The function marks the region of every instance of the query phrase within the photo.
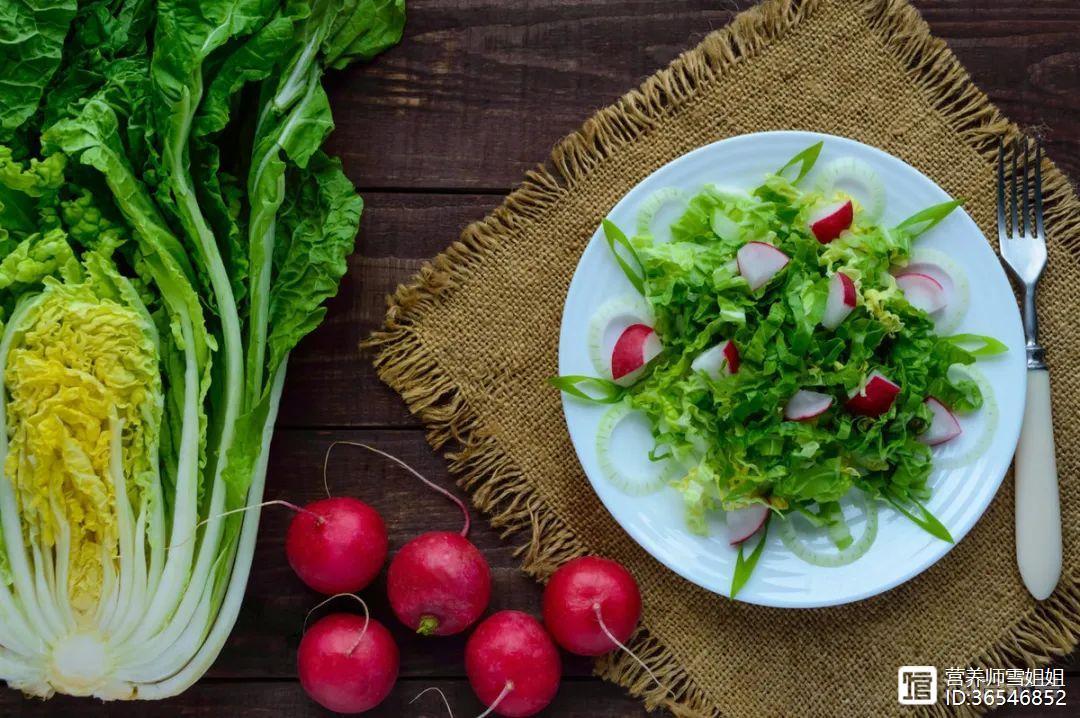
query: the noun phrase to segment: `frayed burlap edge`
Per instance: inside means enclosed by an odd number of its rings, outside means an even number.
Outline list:
[[[467,280],[473,267],[563,196],[604,159],[661,124],[666,115],[691,100],[700,89],[751,58],[795,27],[819,5],[820,0],[768,0],[738,16],[611,106],[602,109],[553,149],[549,163],[530,171],[523,182],[490,216],[467,227],[458,241],[423,267],[412,283],[400,286],[389,299],[385,326],[360,345],[378,352],[374,362],[380,379],[397,391],[425,426],[432,447],[447,450],[451,471],[504,537],[528,530],[528,541],[518,549],[524,571],[543,581],[561,564],[588,551],[542,501],[530,481],[503,450],[418,336],[414,325],[450,291]],[[932,36],[928,26],[906,0],[859,0],[868,21],[887,51],[898,60],[946,123],[989,162],[995,162],[998,142],[1022,136],[977,87],[943,41]],[[678,717],[722,716],[721,710],[701,690],[662,643],[642,628],[629,644],[665,686],[660,688],[638,663],[624,653],[598,660],[597,674],[620,685],[652,708],[662,706]],[[1064,576],[1054,597],[1037,605],[990,650],[972,660],[972,666],[1040,665],[1071,652],[1080,638],[1080,583],[1075,575]],[[1044,173],[1047,224],[1052,227],[1052,238],[1080,257],[1080,205],[1066,177],[1047,160]],[[949,716],[950,710],[940,705],[923,707],[924,716]],[[975,716],[977,710],[966,707],[957,710]]]

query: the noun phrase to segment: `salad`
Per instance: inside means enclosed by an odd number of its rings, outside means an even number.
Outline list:
[[[987,406],[989,420],[995,419],[989,387],[972,365],[981,357],[1005,352],[1005,346],[991,337],[949,333],[964,311],[967,287],[961,271],[945,257],[913,248],[914,240],[949,215],[961,202],[934,204],[893,227],[880,224],[886,192],[871,167],[851,157],[835,160],[811,175],[823,144],[804,150],[750,191],[707,185],[691,197],[677,189],[663,190],[644,203],[631,236],[606,219],[602,228],[612,255],[638,294],[615,298],[597,309],[590,326],[590,351],[598,376],[562,376],[550,381],[576,399],[613,405],[601,421],[596,441],[605,476],[629,493],[645,494],[668,485],[682,495],[688,529],[705,534],[710,514],[724,510],[728,540],[739,549],[730,595],[744,586],[761,554],[770,523],[776,522],[784,545],[808,562],[841,566],[862,556],[876,537],[878,504],[887,503],[940,540],[953,541],[946,527],[926,508],[936,450],[962,434],[961,417]],[[655,470],[637,474],[617,468],[609,445],[616,425],[634,413],[645,417],[655,442],[648,455]],[[802,541],[795,527],[800,522],[827,535],[834,550],[822,553]],[[854,537],[843,507],[853,505],[865,516],[861,536]],[[677,209],[676,220],[654,229],[659,211]]]

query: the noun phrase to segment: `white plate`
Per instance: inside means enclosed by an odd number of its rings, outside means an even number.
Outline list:
[[[971,306],[955,331],[991,335],[1006,343],[1009,353],[980,361],[977,366],[993,388],[999,411],[992,439],[980,457],[958,469],[936,468],[931,480],[935,491],[927,506],[959,542],[981,516],[995,494],[1010,463],[1019,434],[1026,385],[1024,345],[1019,313],[1008,281],[992,249],[971,218],[959,209],[916,241],[916,246],[946,252],[965,272],[970,283]],[[881,222],[892,225],[928,206],[950,199],[946,192],[913,167],[873,147],[843,138],[804,132],[770,132],[733,137],[698,149],[663,166],[631,190],[612,210],[608,217],[631,235],[641,203],[659,189],[673,187],[695,194],[706,183],[750,189],[796,154],[819,140],[825,141],[816,169],[836,158],[850,156],[871,164],[884,182],[888,199]],[[894,510],[882,504],[878,537],[867,554],[849,565],[828,569],[808,564],[784,548],[776,530],[770,531],[766,548],[750,580],[737,596],[740,601],[778,607],[819,607],[855,601],[886,591],[920,573],[943,556],[953,545],[933,537]],[[686,529],[680,496],[670,487],[648,496],[628,496],[605,479],[600,469],[595,441],[597,425],[606,408],[564,397],[565,418],[575,449],[592,486],[615,520],[650,554],[683,577],[711,591],[728,596],[737,552],[725,542],[722,514],[710,518],[710,535],[703,538]],[[596,375],[588,351],[588,325],[593,312],[611,297],[634,294],[634,290],[615,264],[599,229],[583,253],[567,294],[560,335],[559,368],[561,375]],[[973,436],[987,419],[984,411],[965,421],[965,433]],[[648,438],[639,434],[638,442],[645,451]],[[851,531],[857,537],[862,527],[856,522]]]

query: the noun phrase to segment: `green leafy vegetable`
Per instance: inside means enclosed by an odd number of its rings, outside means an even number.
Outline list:
[[[627,278],[638,292],[644,293],[642,275],[641,262],[633,246],[622,231],[612,222],[605,219],[602,224],[606,240],[611,251],[617,262]],[[629,256],[629,260],[623,256],[624,253]]]
[[[791,169],[797,168],[797,172],[794,178],[789,179],[792,185],[797,184],[811,171],[817,160],[823,147],[823,140],[809,147],[797,154],[777,172],[777,175],[786,177]]]
[[[325,70],[372,57],[400,40],[405,18],[402,0],[132,0],[37,3],[27,0],[0,0],[0,57],[9,68],[0,81],[0,418],[6,429],[0,462],[0,679],[34,696],[63,692],[109,699],[160,698],[180,693],[214,662],[236,619],[252,560],[269,447],[290,353],[320,323],[346,269],[364,205],[338,162],[320,149],[334,125],[322,83]]]
[[[550,378],[548,383],[564,392],[580,399],[596,403],[611,404],[619,402],[624,396],[626,390],[612,381],[593,377],[577,375],[571,375]]]
[[[756,544],[748,556],[745,555],[745,542],[741,543],[739,547],[731,585],[730,598],[735,598],[750,578],[764,550],[768,534],[769,524],[772,518],[770,514],[760,532]]]
[[[958,334],[947,337],[947,340],[961,347],[974,345],[975,348],[970,348],[966,350],[970,355],[978,357],[986,357],[998,355],[1004,353],[1008,350],[1007,346],[998,340],[992,337],[984,335],[968,334]]]

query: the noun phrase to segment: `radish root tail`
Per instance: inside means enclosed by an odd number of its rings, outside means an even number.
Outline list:
[[[276,505],[284,506],[296,512],[310,515],[315,518],[320,525],[326,520],[323,516],[290,502],[282,500],[269,500],[260,503],[225,511],[209,517],[198,522],[194,527],[190,536],[178,543],[167,546],[167,549],[171,550],[179,547],[194,539],[197,529],[212,521],[234,514],[245,512],[252,509]]]
[[[365,621],[362,630],[349,650],[346,655],[351,655],[365,635],[370,623],[370,615],[368,607],[365,601],[357,595],[350,593],[337,593],[325,599],[309,610],[305,617],[303,625],[302,633],[306,632],[308,622],[312,614],[319,609],[338,598],[347,597],[351,598],[358,602],[363,609]]]
[[[445,693],[440,688],[432,686],[423,690],[410,700],[410,705],[429,692],[433,691],[439,694],[440,697],[449,714],[450,718],[454,718],[453,712]]]
[[[331,496],[328,485],[327,468],[331,452],[338,444],[366,449],[391,461],[406,470],[430,488],[453,502],[461,509],[464,519],[464,525],[460,533],[463,537],[467,537],[471,523],[469,511],[464,501],[453,494],[425,477],[416,470],[400,459],[386,452],[363,443],[347,441],[334,441],[329,446],[324,457],[323,472],[324,488],[328,497]]]
[[[619,648],[626,653],[638,663],[648,674],[656,684],[670,695],[674,695],[672,691],[663,683],[658,678],[645,662],[615,636],[607,626],[602,616],[601,607],[599,603],[593,603],[593,609],[598,621],[600,627],[604,634]]]
[[[485,718],[493,713],[501,703],[514,689],[514,685],[512,681],[507,681],[499,695],[491,705],[476,718]]]

